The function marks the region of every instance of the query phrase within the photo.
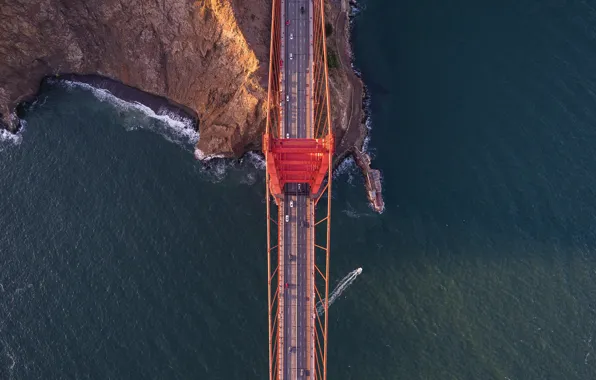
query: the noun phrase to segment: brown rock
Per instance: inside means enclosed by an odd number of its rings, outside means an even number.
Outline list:
[[[246,149],[258,147],[265,123],[265,109],[268,68],[271,7],[271,0],[160,0],[149,2],[142,0],[105,0],[99,1],[51,0],[0,0],[0,112],[5,123],[14,126],[11,118],[17,104],[35,96],[42,78],[59,73],[98,74],[150,93],[165,97],[194,111],[200,121],[200,140],[197,147],[206,155],[240,156]],[[347,13],[346,0],[328,6],[328,14],[337,29],[333,45],[344,61],[339,68],[331,70],[330,86],[333,109],[333,121],[338,137],[338,154],[343,155],[353,144],[362,144],[361,109],[362,85],[354,76],[349,65]],[[356,126],[351,138],[346,139],[351,125]]]

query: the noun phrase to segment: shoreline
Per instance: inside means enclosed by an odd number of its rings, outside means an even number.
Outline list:
[[[377,196],[371,198],[370,193],[372,189],[379,197],[381,193],[380,171],[370,168],[370,157],[366,152],[370,136],[370,93],[354,63],[354,57],[352,51],[351,31],[354,21],[361,9],[355,0],[333,0],[328,3],[329,22],[334,30],[327,38],[328,44],[336,51],[339,64],[330,72],[330,76],[346,87],[348,91],[339,94],[335,106],[346,111],[339,113],[339,126],[334,129],[339,138],[336,143],[336,155],[333,160],[332,173],[343,162],[350,157],[357,163],[365,180],[365,186],[371,207],[378,212],[382,212],[382,197],[380,202],[375,200]],[[86,74],[67,73],[44,76],[41,80],[36,92],[32,95],[23,99],[7,117],[0,121],[0,128],[16,135],[23,127],[21,118],[31,104],[35,102],[47,86],[60,81],[85,84],[97,89],[105,90],[117,98],[126,102],[142,104],[152,110],[155,114],[167,116],[177,119],[181,118],[190,121],[192,130],[198,131],[200,122],[197,113],[189,107],[176,103],[165,97],[153,94],[125,84],[119,80],[97,74]],[[207,166],[210,160],[221,158],[238,160],[250,153],[255,153],[262,157],[262,151],[248,148],[237,157],[226,157],[215,155],[201,157],[200,153],[195,145],[195,157]],[[379,178],[379,181],[371,181],[370,178]],[[257,147],[259,142],[255,141],[253,147]]]
[[[333,168],[337,168],[344,160],[351,156],[359,167],[364,179],[367,196],[371,208],[378,213],[382,213],[384,209],[384,201],[382,197],[382,178],[380,170],[371,168],[371,157],[366,151],[370,138],[371,124],[370,105],[371,100],[369,90],[362,80],[361,74],[354,65],[354,56],[352,51],[351,30],[354,19],[362,11],[356,0],[342,0],[332,3],[332,7],[339,7],[336,18],[333,22],[335,30],[334,44],[338,52],[340,65],[346,74],[352,89],[350,96],[349,116],[347,129],[340,142],[337,150],[344,152],[335,158]],[[342,149],[342,144],[345,139],[353,142],[352,146]],[[350,138],[357,134],[359,134],[358,138]],[[344,63],[349,61],[349,67]],[[362,114],[358,118],[358,113]]]
[[[37,92],[31,97],[19,103],[16,108],[13,118],[16,118],[13,128],[0,124],[0,128],[3,128],[14,134],[18,133],[22,128],[20,117],[30,104],[34,103],[46,87],[54,83],[67,82],[72,82],[86,84],[94,88],[108,91],[114,96],[126,102],[133,103],[139,103],[149,108],[158,115],[166,115],[175,118],[182,118],[191,121],[192,128],[197,132],[199,123],[198,116],[193,110],[183,105],[178,104],[167,98],[149,93],[123,83],[114,79],[95,74],[80,74],[69,73],[65,74],[58,74],[51,76],[47,76],[42,79]]]

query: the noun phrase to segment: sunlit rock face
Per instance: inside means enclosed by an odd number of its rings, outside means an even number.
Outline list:
[[[205,156],[238,156],[250,148],[258,147],[265,126],[271,9],[270,0],[172,0],[152,2],[141,0],[113,0],[91,1],[59,0],[0,0],[0,88],[0,112],[4,123],[11,128],[15,127],[15,105],[34,96],[43,77],[63,73],[96,74],[110,78],[147,92],[167,98],[194,111],[200,122],[200,136],[198,148]],[[342,72],[332,73],[331,87],[335,128],[345,128],[347,102],[340,95],[349,85]]]

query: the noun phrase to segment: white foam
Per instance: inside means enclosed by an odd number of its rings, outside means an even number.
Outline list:
[[[343,278],[332,292],[330,296],[329,295],[328,306],[334,303],[335,300],[349,287],[362,272],[362,268],[361,267],[351,272]],[[324,300],[319,300],[321,301],[317,302],[316,308],[318,315],[322,315],[325,310],[325,304]]]
[[[352,185],[358,168],[356,164],[354,159],[350,156],[343,160],[333,172],[333,180],[336,180],[345,175],[348,177],[346,182]]]
[[[264,158],[256,152],[248,152],[242,156],[239,160],[231,159],[226,159],[222,160],[221,158],[226,158],[222,155],[208,155],[196,147],[194,154],[196,159],[207,165],[198,169],[213,182],[217,183],[229,177],[228,174],[232,174],[231,179],[245,185],[254,185],[259,177],[259,172],[265,171],[266,165]]]
[[[247,173],[240,179],[240,183],[242,184],[251,186],[255,184],[257,179],[256,175],[253,173],[249,173],[251,172]]]
[[[361,217],[361,215],[354,210],[352,209],[346,209],[341,211],[349,217],[352,218],[357,219]]]
[[[364,82],[362,77],[362,73],[354,64],[355,57],[354,56],[353,49],[350,49],[350,65],[355,75],[362,80],[366,97],[364,101],[364,110],[366,118],[365,122],[365,126],[368,130],[367,135],[363,141],[362,152],[368,153],[369,145],[371,138],[370,136],[372,128],[371,109],[371,94]],[[352,33],[353,24],[358,15],[367,8],[367,3],[362,1],[351,1],[350,7],[351,11],[349,15],[349,19],[350,33]]]
[[[370,217],[376,215],[369,212],[360,212],[355,209],[348,201],[346,209],[342,210],[342,211],[347,217],[355,219],[358,219],[362,217]],[[368,204],[370,209],[372,209],[370,202]]]
[[[195,146],[199,140],[199,133],[193,129],[193,120],[172,113],[165,109],[161,109],[156,113],[150,108],[138,102],[127,102],[117,97],[107,90],[94,87],[85,83],[60,79],[60,80],[49,79],[50,83],[61,86],[67,89],[83,89],[91,92],[100,102],[107,102],[120,109],[130,111],[123,122],[126,131],[133,131],[139,129],[146,129],[160,134],[167,140],[193,152],[196,159],[204,163],[208,163],[207,167],[198,169],[213,182],[220,182],[226,178],[229,170],[234,169],[238,166],[238,160],[215,160],[226,157],[218,154],[214,155],[206,154]],[[246,162],[259,171],[265,170],[266,164],[262,156],[254,152],[248,152],[241,158],[240,163]],[[255,184],[257,177],[255,173],[248,173],[240,178],[239,182],[245,184]],[[154,123],[142,118],[146,116],[161,123]]]
[[[243,160],[245,160],[249,163],[255,168],[259,170],[263,170],[263,172],[266,168],[266,162],[264,158],[262,156],[257,153],[253,152],[248,152],[243,156]]]
[[[9,144],[18,145],[22,142],[22,137],[19,133],[15,134],[3,129],[0,129],[0,142],[4,143],[5,142]]]
[[[141,120],[130,125],[125,126],[127,130],[131,131],[139,128],[148,129],[158,133],[171,142],[188,147],[194,147],[197,143],[199,139],[199,133],[194,129],[192,120],[170,112],[165,109],[160,109],[157,114],[150,108],[138,102],[127,102],[117,97],[107,90],[94,87],[88,84],[79,82],[64,80],[55,81],[51,80],[51,83],[61,85],[68,89],[77,88],[90,91],[96,98],[102,102],[107,102],[118,108],[129,111],[138,111],[152,119],[162,122],[162,126],[145,123]]]
[[[218,158],[224,158],[224,156],[222,155],[208,155],[206,154],[198,148],[195,148],[194,153],[195,158],[198,160],[205,162],[207,162],[213,159]]]
[[[243,157],[241,161],[247,163],[253,167],[251,168],[245,168],[245,173],[240,181],[242,183],[248,185],[254,185],[258,178],[257,174],[252,168],[256,169],[258,172],[262,172],[266,170],[266,161],[262,156],[257,153],[253,152],[247,152]]]
[[[46,96],[38,96],[28,108],[30,113],[30,111],[40,107],[44,106],[47,101],[48,97]]]
[[[350,14],[349,12],[350,24],[351,24],[354,18],[359,15],[362,11],[366,10],[367,5],[365,1],[357,1],[353,0],[355,1],[350,1]]]
[[[209,170],[205,172],[207,173],[213,182],[219,182],[223,181],[227,174],[229,168],[231,168],[231,164],[226,162],[222,160],[217,160],[209,165]]]
[[[366,153],[368,150],[371,137],[372,126],[371,97],[370,92],[365,88],[366,93],[367,95],[365,101],[364,107],[364,111],[366,115],[365,126],[367,130],[367,135],[364,140],[362,148],[362,151]]]
[[[0,129],[0,151],[4,150],[5,147],[11,146],[15,146],[20,145],[23,139],[22,135],[26,128],[27,124],[25,120],[20,120],[21,127],[17,133],[13,133],[8,131],[9,130]],[[16,118],[16,115],[11,115],[11,118]]]

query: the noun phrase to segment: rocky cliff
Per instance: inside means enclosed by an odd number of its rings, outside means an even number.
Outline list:
[[[161,96],[194,110],[200,122],[200,139],[198,147],[205,155],[239,156],[248,148],[258,146],[265,123],[265,110],[271,9],[270,0],[155,0],[105,0],[99,1],[81,0],[0,0],[0,113],[5,124],[15,127],[13,116],[17,104],[34,96],[43,77],[60,73],[97,74],[153,94]],[[339,92],[350,86],[345,70],[352,71],[349,67],[332,70],[332,96],[335,126],[341,137],[353,112],[348,110],[352,101]],[[356,143],[364,137],[361,131],[347,145],[344,140],[341,147]],[[340,10],[338,1],[334,3],[334,19]]]

